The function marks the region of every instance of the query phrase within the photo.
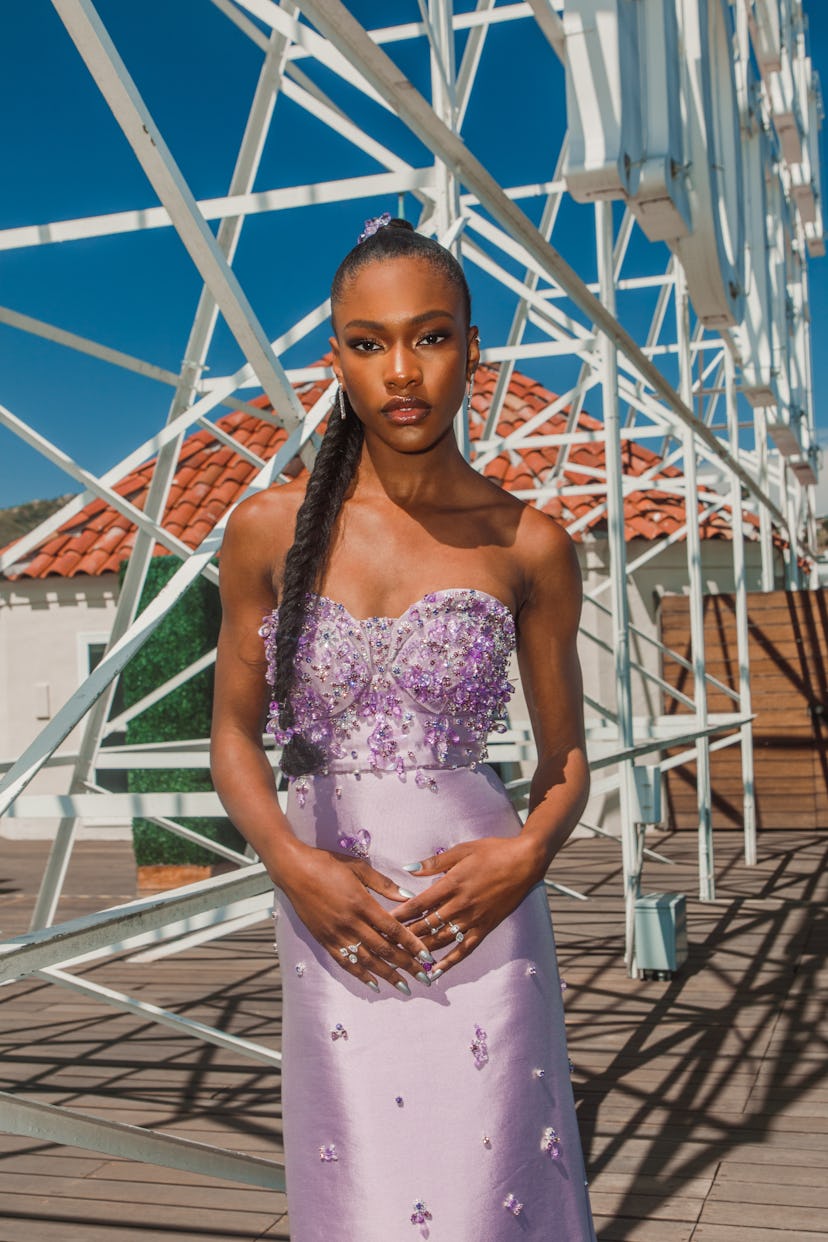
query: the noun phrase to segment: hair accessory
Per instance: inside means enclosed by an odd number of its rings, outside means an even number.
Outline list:
[[[376,217],[366,220],[362,231],[358,238],[358,244],[362,243],[368,238],[390,223],[392,217],[389,212],[385,212]]]
[[[340,417],[340,419],[344,421],[347,416],[347,408],[345,402],[345,394],[343,388],[340,386],[338,390],[338,402]]]

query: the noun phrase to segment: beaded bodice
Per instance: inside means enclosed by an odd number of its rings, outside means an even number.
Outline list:
[[[418,784],[432,784],[434,768],[473,766],[485,758],[487,734],[504,728],[502,721],[512,688],[506,673],[515,638],[514,620],[505,604],[485,592],[467,588],[453,588],[426,594],[397,618],[377,617],[357,621],[342,605],[323,596],[309,595],[305,624],[297,649],[298,669],[293,695],[295,727],[324,750],[329,771],[395,771],[402,778],[412,769]],[[265,618],[260,632],[265,641],[269,685],[274,686],[277,610]],[[288,740],[278,725],[278,702],[271,704],[266,728],[280,743]]]

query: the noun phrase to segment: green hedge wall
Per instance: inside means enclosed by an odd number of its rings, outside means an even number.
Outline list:
[[[171,610],[121,674],[124,703],[127,708],[200,657],[216,644],[220,621],[220,605],[217,587],[200,576]],[[210,729],[214,677],[212,667],[194,677],[127,724],[126,744],[207,737]],[[220,861],[217,855],[141,818],[133,818],[133,844],[136,864],[181,863],[207,864]],[[198,769],[134,769],[127,774],[129,792],[212,790],[209,771]],[[240,850],[244,848],[243,840],[228,819],[181,817],[180,823],[204,836]],[[181,566],[178,558],[170,555],[156,557],[151,561],[138,611],[142,611]],[[121,566],[121,582],[126,568]]]

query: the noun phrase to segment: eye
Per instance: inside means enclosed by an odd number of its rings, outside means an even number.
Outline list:
[[[368,353],[373,352],[381,348],[380,343],[370,338],[358,338],[360,339],[348,342],[349,347],[355,351]]]
[[[420,344],[431,345],[438,344],[447,339],[449,335],[447,332],[434,330],[427,333],[420,339]]]

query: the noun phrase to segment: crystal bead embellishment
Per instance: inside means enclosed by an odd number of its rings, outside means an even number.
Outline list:
[[[470,1044],[470,1049],[473,1055],[475,1067],[478,1069],[482,1068],[488,1061],[487,1033],[478,1025],[475,1028],[475,1035]]]
[[[519,1216],[523,1209],[524,1205],[517,1198],[514,1194],[510,1192],[503,1201],[503,1206],[515,1216]]]

